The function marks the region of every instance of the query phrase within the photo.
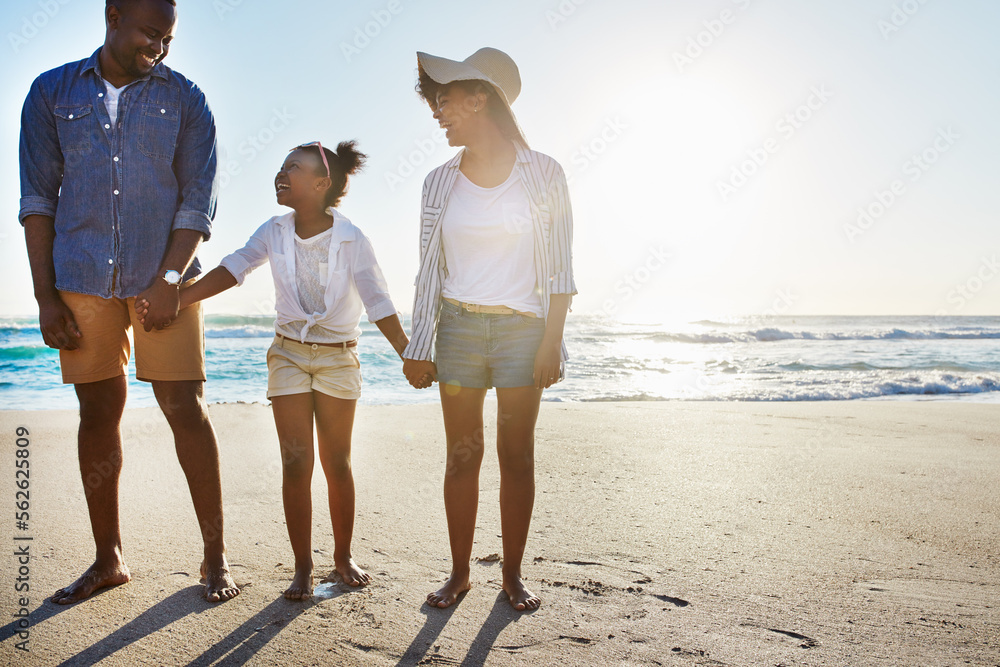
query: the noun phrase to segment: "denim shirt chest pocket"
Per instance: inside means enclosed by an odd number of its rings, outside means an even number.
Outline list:
[[[85,152],[90,150],[92,134],[95,128],[92,104],[67,105],[56,105],[53,110],[56,121],[57,135],[59,140],[60,148],[65,152]]]
[[[173,160],[181,122],[179,99],[179,91],[169,89],[157,91],[160,95],[145,97],[138,102],[139,121],[138,128],[139,132],[138,149],[147,157],[168,161]]]

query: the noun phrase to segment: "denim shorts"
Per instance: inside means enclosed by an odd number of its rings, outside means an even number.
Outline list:
[[[545,332],[545,319],[517,314],[504,315],[470,313],[447,301],[442,301],[435,345],[435,358],[439,384],[473,388],[510,388],[532,386],[535,357]]]

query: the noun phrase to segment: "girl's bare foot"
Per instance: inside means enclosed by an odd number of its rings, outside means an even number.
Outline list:
[[[443,587],[427,596],[427,602],[430,606],[444,609],[455,604],[460,596],[471,589],[471,583],[468,574],[460,576],[453,573]]]
[[[522,611],[531,611],[539,608],[541,601],[537,596],[525,587],[523,580],[519,576],[513,575],[509,577],[505,575],[504,578],[503,589],[508,596],[511,605],[515,610]]]
[[[307,600],[311,598],[314,584],[311,565],[309,568],[297,568],[290,586],[284,592],[284,598],[291,600]]]
[[[344,582],[351,586],[355,587],[367,585],[371,580],[371,576],[363,570],[354,562],[353,558],[348,557],[345,561],[339,561],[335,558],[335,568],[342,578]]]
[[[205,559],[202,563],[200,569],[202,581],[205,585],[204,596],[208,602],[217,602],[230,600],[240,594],[240,590],[231,575],[226,558],[223,554],[220,563],[210,567]]]
[[[85,599],[101,589],[120,585],[130,581],[130,572],[121,557],[115,561],[110,563],[95,562],[72,584],[55,592],[50,599],[54,603],[62,605],[69,605]]]

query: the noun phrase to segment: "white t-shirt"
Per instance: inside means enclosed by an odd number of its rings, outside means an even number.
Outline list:
[[[275,286],[276,329],[281,334],[293,322],[303,325],[287,333],[301,342],[346,342],[356,338],[362,333],[358,323],[365,310],[371,323],[397,313],[388,293],[386,283],[368,238],[336,209],[328,208],[334,219],[332,234],[323,238],[309,239],[301,243],[296,242],[294,212],[272,218],[257,229],[243,248],[225,257],[219,264],[232,274],[240,285],[253,270],[269,262]],[[325,278],[321,262],[317,262],[320,280],[325,285],[322,313],[316,302],[307,297],[308,312],[303,306],[298,267],[298,246],[321,247],[327,252]],[[322,340],[312,341],[312,330],[322,328]],[[327,335],[328,331],[336,334],[332,341]]]
[[[120,88],[116,88],[108,81],[104,80],[106,91],[105,104],[111,120],[111,124],[115,125],[117,121],[118,108],[118,104],[121,93],[131,84],[127,84]]]
[[[503,306],[543,316],[541,298],[536,285],[532,218],[527,192],[514,169],[504,184],[491,188],[478,187],[460,172],[457,177],[441,222],[445,257],[448,273],[443,286],[442,296],[473,304]]]
[[[304,312],[315,317],[321,316],[326,310],[325,295],[329,277],[329,250],[333,227],[319,234],[303,240],[295,233],[295,263],[296,285],[300,304]],[[342,337],[338,333],[317,325],[309,330],[309,342],[338,342]],[[277,327],[277,332],[289,338],[297,339],[306,321],[297,320]]]

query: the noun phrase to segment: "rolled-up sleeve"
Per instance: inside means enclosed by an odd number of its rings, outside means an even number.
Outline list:
[[[183,125],[179,136],[174,167],[179,189],[179,204],[173,220],[172,229],[188,229],[201,232],[207,241],[211,235],[211,225],[215,215],[218,195],[217,166],[218,159],[216,129],[213,115],[202,91],[192,83],[191,90],[187,91]]]
[[[243,248],[232,253],[221,260],[220,265],[231,273],[237,281],[238,285],[242,285],[248,275],[268,261],[266,234],[269,221],[256,230]]]
[[[363,234],[359,234],[358,239],[350,243],[352,254],[352,271],[353,279],[366,310],[369,322],[373,323],[396,314],[396,309],[390,297],[385,279],[376,259],[373,248],[370,242]]]
[[[23,226],[25,218],[31,215],[41,215],[55,218],[63,170],[63,159],[54,118],[39,81],[37,79],[31,87],[22,109],[19,151],[21,196],[20,201],[19,220]]]
[[[568,188],[564,172],[561,167],[557,167],[552,179],[550,203],[551,208],[552,236],[549,248],[550,294],[577,294],[572,265],[573,217]]]

